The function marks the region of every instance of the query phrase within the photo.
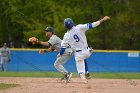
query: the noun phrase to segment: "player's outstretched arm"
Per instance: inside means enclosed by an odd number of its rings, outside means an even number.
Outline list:
[[[104,22],[105,21],[111,18],[108,16],[106,16],[101,19],[95,22],[93,22],[91,28],[97,27],[98,26]]]
[[[40,44],[44,46],[50,46],[50,43],[42,41],[39,41],[36,37],[32,37],[27,40],[33,44]]]
[[[40,41],[38,43],[44,46],[50,46],[50,44],[48,42]]]
[[[100,23],[100,24],[107,20],[111,19],[110,18],[109,16],[107,16],[103,17],[100,21],[99,19]]]

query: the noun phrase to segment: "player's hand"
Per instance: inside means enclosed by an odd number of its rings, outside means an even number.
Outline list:
[[[45,52],[45,50],[39,50],[39,54],[44,54]]]
[[[36,37],[32,37],[27,40],[33,44],[37,44],[38,43],[38,39]]]
[[[105,21],[111,18],[109,16],[105,16],[105,17],[101,19],[101,20]]]

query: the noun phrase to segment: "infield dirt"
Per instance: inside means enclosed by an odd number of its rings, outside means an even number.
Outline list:
[[[12,77],[0,77],[0,83],[13,84],[19,84],[19,86],[12,88],[1,90],[0,89],[0,93],[140,93],[140,80],[121,79],[92,79],[88,80],[88,82],[86,85],[81,79],[77,78],[72,78],[70,82],[70,83],[61,82],[58,78],[36,78]]]

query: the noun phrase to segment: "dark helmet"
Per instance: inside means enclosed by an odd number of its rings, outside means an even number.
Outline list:
[[[53,32],[54,31],[53,27],[48,26],[45,30],[47,32]]]
[[[65,28],[70,29],[73,27],[73,20],[71,18],[67,18],[64,20],[64,24]]]

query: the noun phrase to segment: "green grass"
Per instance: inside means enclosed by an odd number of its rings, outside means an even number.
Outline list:
[[[0,83],[0,90],[9,88],[19,86],[16,84],[8,84]]]
[[[59,78],[63,76],[58,72],[0,72],[0,77],[46,77],[55,78]],[[140,79],[140,73],[104,73],[98,72],[100,73],[90,73],[93,78],[100,78],[115,79]],[[73,77],[77,77],[77,73],[75,71],[73,74]]]
[[[100,78],[115,79],[140,79],[140,73],[95,73],[91,74],[93,76],[91,77]]]

